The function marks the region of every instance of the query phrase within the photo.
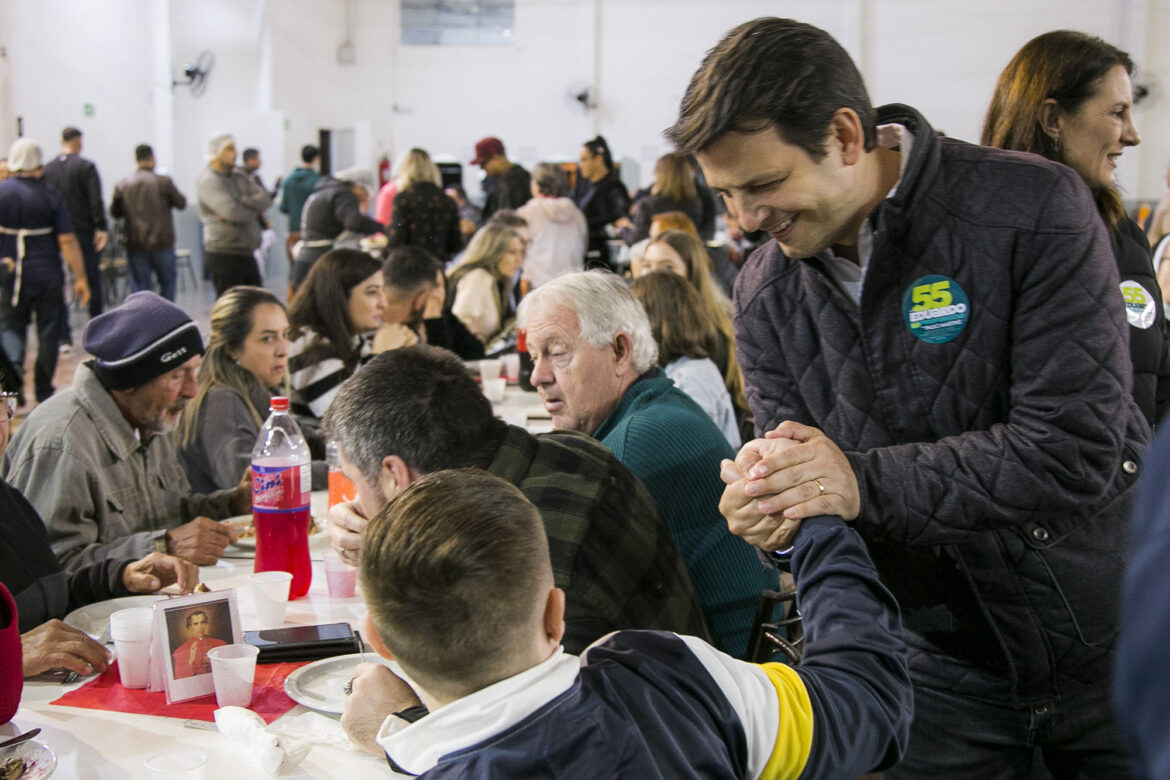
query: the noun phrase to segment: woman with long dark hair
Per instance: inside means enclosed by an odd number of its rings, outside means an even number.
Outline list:
[[[608,237],[606,228],[627,217],[630,206],[630,199],[625,187],[619,176],[606,140],[601,135],[583,144],[579,157],[578,174],[570,197],[585,216],[588,229],[588,242],[585,261],[585,268],[608,267]]]
[[[291,408],[301,418],[311,423],[322,417],[340,386],[359,366],[373,355],[373,335],[382,321],[382,313],[386,306],[381,262],[366,253],[351,249],[334,249],[322,256],[313,266],[289,307],[290,338],[289,365],[292,392]]]
[[[1114,180],[1117,163],[1124,150],[1141,142],[1132,119],[1133,88],[1130,79],[1134,65],[1128,54],[1094,36],[1065,30],[1048,32],[1031,40],[1018,52],[999,77],[983,128],[983,145],[1039,154],[1075,169],[1094,194],[1100,215],[1107,227],[1118,266],[1130,337],[1130,352],[1134,377],[1133,396],[1151,425],[1161,418],[1170,404],[1170,341],[1161,304],[1162,294],[1151,263],[1149,244],[1143,231],[1126,214]]]

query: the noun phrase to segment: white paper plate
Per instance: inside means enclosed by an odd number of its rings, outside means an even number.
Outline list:
[[[380,663],[400,675],[401,673],[396,663],[383,658],[372,652],[367,652],[364,657],[360,654],[345,655],[319,660],[297,669],[285,679],[284,690],[291,699],[311,709],[326,713],[339,714],[344,712],[346,700],[344,689],[345,683],[354,676],[356,667],[363,662],[373,662]]]
[[[24,774],[20,775],[20,780],[40,780],[48,777],[54,773],[57,762],[55,754],[51,748],[35,739],[8,748],[0,749],[0,771],[11,761],[21,759],[26,763]]]
[[[110,616],[113,612],[123,609],[144,607],[149,608],[158,601],[167,599],[166,595],[151,594],[118,598],[91,604],[72,611],[64,619],[65,623],[84,632],[96,640],[109,640],[107,631]]]

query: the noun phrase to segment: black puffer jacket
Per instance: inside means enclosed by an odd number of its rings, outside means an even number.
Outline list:
[[[1106,230],[1082,181],[1069,169],[1036,157],[939,139],[921,116],[904,105],[881,108],[878,122],[903,124],[915,135],[909,161],[895,195],[879,204],[869,219],[876,232],[859,307],[832,282],[820,260],[790,261],[773,241],[753,254],[736,281],[736,334],[749,400],[760,433],[788,419],[819,427],[847,453],[860,487],[861,513],[855,525],[868,542],[882,577],[901,602],[915,680],[974,693],[963,667],[981,670],[1025,701],[1058,695],[1063,680],[1096,681],[1106,674],[1116,628],[1120,579],[1128,538],[1128,512],[1149,428],[1132,398],[1125,319]]]
[[[1162,293],[1151,262],[1151,251],[1145,234],[1133,220],[1126,219],[1111,236],[1113,251],[1117,261],[1129,330],[1130,352],[1134,380],[1133,395],[1148,422],[1153,425],[1163,418],[1170,404],[1170,330],[1162,306]]]

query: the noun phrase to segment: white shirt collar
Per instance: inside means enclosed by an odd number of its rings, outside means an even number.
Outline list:
[[[547,660],[521,673],[487,687],[438,709],[412,725],[392,715],[383,722],[376,740],[396,765],[409,772],[420,774],[434,767],[442,756],[477,744],[522,721],[547,703],[567,690],[576,682],[580,669],[580,660],[559,647]]]

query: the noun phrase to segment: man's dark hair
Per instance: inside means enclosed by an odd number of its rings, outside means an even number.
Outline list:
[[[343,455],[370,484],[377,484],[383,458],[392,454],[401,458],[409,467],[424,474],[451,468],[475,467],[485,468],[491,464],[506,430],[506,424],[494,417],[492,408],[460,359],[451,352],[425,344],[390,350],[373,358],[344,383],[325,415],[324,426],[330,438],[336,439]]]
[[[815,162],[826,155],[826,140],[832,118],[839,109],[850,108],[860,117],[867,152],[876,146],[876,117],[861,75],[843,48],[826,31],[791,19],[763,18],[744,23],[730,31],[707,55],[682,98],[678,121],[664,133],[679,154],[693,154],[728,132],[757,133],[774,126],[784,141],[804,149]]]
[[[442,263],[433,255],[421,247],[413,246],[403,246],[391,250],[382,265],[383,277],[387,296],[400,299],[412,296],[423,286],[434,287],[437,274],[442,268]]]
[[[249,147],[244,150],[242,154],[242,159],[246,161],[257,158],[259,155],[259,150],[255,148]]]
[[[147,144],[139,144],[135,149],[135,157],[137,162],[141,163],[153,159],[154,154],[151,146]]]
[[[313,145],[304,145],[299,152],[303,163],[310,164],[314,162],[319,156],[319,149]]]
[[[70,142],[82,136],[83,134],[81,130],[75,127],[67,126],[62,131],[61,138],[62,142]]]

